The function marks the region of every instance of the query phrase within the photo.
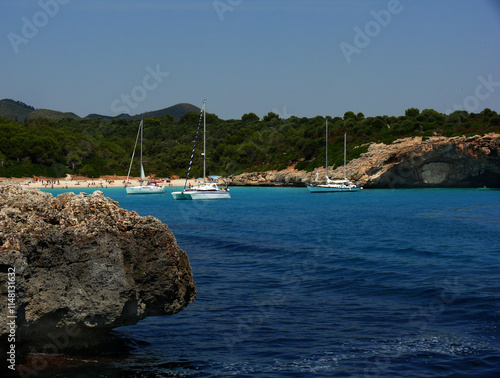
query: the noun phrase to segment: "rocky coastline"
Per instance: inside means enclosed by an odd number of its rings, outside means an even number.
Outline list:
[[[360,158],[350,161],[346,166],[347,177],[352,180],[361,184],[365,188],[426,188],[449,187],[500,187],[500,133],[491,133],[483,136],[461,137],[442,137],[438,136],[426,138],[419,137],[399,139],[388,145],[381,143],[371,144],[366,153],[361,154]],[[251,172],[229,177],[230,186],[274,186],[303,187],[315,177],[318,170],[319,181],[324,180],[325,170],[324,167],[315,170],[313,178],[311,172],[289,168],[281,171]],[[330,179],[342,179],[344,174],[343,167],[329,167],[328,171]]]
[[[101,338],[110,330],[117,327],[134,324],[148,316],[168,315],[177,313],[195,300],[196,290],[188,257],[178,246],[171,230],[159,220],[150,216],[143,217],[119,207],[118,203],[104,196],[102,192],[97,191],[90,195],[66,193],[54,198],[51,194],[11,185],[0,187],[0,281],[2,310],[0,314],[0,338],[12,341],[2,344],[2,348],[14,346],[16,354],[29,345],[29,352],[59,353],[68,348],[87,347]]]

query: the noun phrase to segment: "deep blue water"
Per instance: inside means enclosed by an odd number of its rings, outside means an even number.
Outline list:
[[[224,201],[174,201],[170,195],[126,196],[122,189],[103,190],[124,208],[160,218],[173,230],[179,245],[189,256],[198,290],[197,300],[177,315],[147,318],[135,326],[121,328],[115,332],[134,346],[130,354],[96,367],[81,367],[60,372],[59,376],[146,377],[182,376],[201,377],[227,375],[243,376],[320,377],[338,376],[487,377],[500,375],[500,191],[462,189],[410,190],[366,190],[356,193],[309,194],[305,188],[231,188],[232,199]]]

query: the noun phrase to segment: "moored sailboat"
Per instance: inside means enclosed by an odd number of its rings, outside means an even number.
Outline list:
[[[128,183],[134,157],[138,141],[140,136],[140,184],[135,186],[126,186],[126,190],[127,194],[159,194],[166,193],[167,189],[166,187],[162,186],[156,181],[150,181],[146,182],[143,164],[142,148],[143,146],[143,120],[141,120],[139,127],[135,145],[131,160],[126,182]]]
[[[328,176],[328,120],[326,120],[326,141],[325,164],[325,184],[310,183],[306,188],[312,193],[339,192],[353,192],[358,191],[363,188],[359,186],[347,179],[346,174],[346,134],[344,133],[344,180],[331,180]],[[316,179],[317,182],[317,176]]]
[[[229,189],[227,187],[222,189],[214,182],[207,182],[206,175],[206,100],[204,100],[202,111],[202,115],[200,115],[200,119],[194,145],[192,152],[184,189],[179,192],[173,192],[172,195],[175,200],[207,200],[226,199],[230,199]],[[203,181],[201,184],[193,186],[187,184],[195,150],[199,130],[201,122],[201,116],[203,116],[204,134],[203,163]]]

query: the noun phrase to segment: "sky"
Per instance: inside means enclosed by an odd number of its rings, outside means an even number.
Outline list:
[[[460,108],[475,113],[487,108],[500,112],[500,0],[155,0],[0,0],[0,98],[11,98],[35,107],[75,113],[82,117],[92,113],[114,116],[120,113],[137,114],[188,102],[199,107],[207,100],[207,111],[225,119],[240,119],[243,114],[253,112],[262,117],[271,111],[283,117],[343,116],[346,111],[362,112],[365,116],[404,115],[407,108],[432,109],[448,114]]]

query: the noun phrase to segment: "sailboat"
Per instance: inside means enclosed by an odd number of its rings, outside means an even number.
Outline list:
[[[202,109],[203,121],[204,146],[203,149],[203,183],[195,186],[187,185],[191,168],[201,121],[201,116],[198,124],[198,128],[193,148],[187,176],[183,191],[179,192],[172,192],[172,195],[175,200],[205,200],[228,199],[232,198],[227,187],[223,189],[219,188],[216,182],[207,182],[206,177],[206,100],[204,100]]]
[[[358,186],[354,183],[348,180],[346,176],[346,133],[344,133],[344,180],[331,180],[328,176],[328,120],[326,120],[326,141],[325,164],[325,184],[313,184],[307,185],[307,189],[312,193],[337,192],[353,192],[361,190],[363,188]],[[318,180],[318,176],[316,176],[316,183]]]
[[[142,146],[143,148],[143,120],[141,120],[139,127],[135,145],[134,148],[129,169],[127,176],[127,183],[129,182],[129,178],[139,137],[140,135],[140,185],[136,186],[126,186],[126,190],[127,194],[161,194],[166,192],[167,188],[163,186],[159,185],[158,181],[148,181],[144,186],[145,179],[145,175],[143,165]]]

